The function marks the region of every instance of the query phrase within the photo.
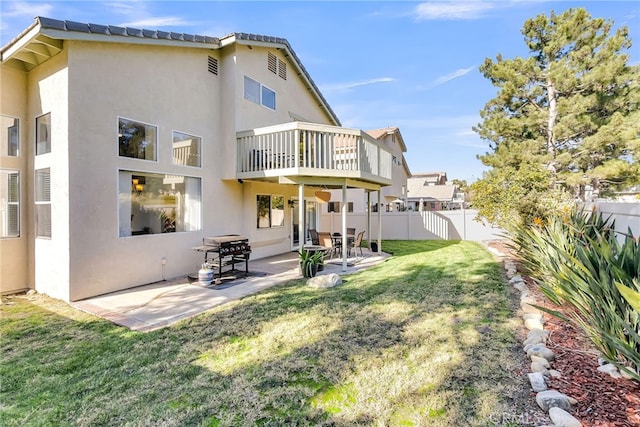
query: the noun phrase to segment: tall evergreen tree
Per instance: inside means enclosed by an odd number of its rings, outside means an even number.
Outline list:
[[[596,195],[640,182],[640,66],[629,66],[626,51],[631,45],[627,27],[621,27],[612,34],[613,22],[600,18],[592,18],[584,8],[568,10],[561,14],[540,15],[526,21],[521,31],[532,56],[525,58],[505,59],[499,54],[495,60],[486,59],[479,69],[499,90],[497,96],[488,102],[480,113],[483,122],[473,129],[489,143],[491,151],[478,158],[493,169],[507,168],[517,174],[524,164],[529,171],[534,164],[549,173],[535,175],[551,189],[562,187],[569,190],[573,195],[584,199],[586,186],[590,185]],[[508,182],[510,174],[494,174],[490,175],[493,183],[489,186],[481,181],[474,187],[477,197],[495,186],[495,178],[500,175]]]

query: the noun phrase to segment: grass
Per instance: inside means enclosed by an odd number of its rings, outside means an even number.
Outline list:
[[[511,396],[527,388],[514,373],[519,367],[515,334],[518,324],[513,314],[512,301],[498,264],[480,245],[468,242],[425,241],[421,242],[387,241],[382,249],[395,255],[379,266],[345,277],[343,286],[323,290],[308,288],[301,278],[158,331],[139,334],[74,310],[63,303],[39,295],[7,298],[1,306],[0,425],[90,425],[245,426],[249,425],[414,426],[494,425],[500,414],[517,412]]]

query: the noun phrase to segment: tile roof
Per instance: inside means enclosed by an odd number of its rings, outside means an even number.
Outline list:
[[[110,35],[114,36],[133,37],[170,40],[190,42],[209,43],[219,44],[220,40],[218,38],[201,35],[193,35],[185,33],[165,32],[166,31],[140,29],[128,27],[122,27],[110,25],[103,25],[88,23],[82,23],[65,20],[60,20],[44,17],[35,17],[36,21],[39,22],[42,28],[73,32],[82,32],[90,34]]]
[[[416,200],[421,198],[425,200],[434,199],[444,201],[452,200],[454,198],[456,186],[454,185],[424,185],[426,180],[422,179],[410,178],[407,181],[407,198],[409,199]]]

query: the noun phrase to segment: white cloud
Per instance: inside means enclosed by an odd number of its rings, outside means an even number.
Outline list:
[[[427,2],[419,4],[415,9],[414,14],[417,20],[444,20],[467,19],[476,19],[482,17],[485,11],[492,9],[494,7],[492,3],[485,1],[435,1],[433,2]]]
[[[437,86],[445,83],[459,77],[463,76],[467,74],[475,68],[474,66],[467,68],[459,69],[451,73],[439,77],[433,81],[432,86]]]
[[[53,5],[44,3],[40,3],[36,4],[27,2],[10,2],[3,12],[4,17],[13,17],[26,16],[32,18],[39,16],[48,16],[53,8]]]
[[[166,17],[151,17],[145,18],[138,20],[119,24],[120,26],[129,27],[155,27],[178,26],[188,26],[194,24],[182,18],[173,16],[168,16]]]
[[[356,82],[346,83],[342,83],[326,85],[321,85],[320,88],[321,91],[335,91],[346,90],[358,87],[364,86],[381,83],[392,82],[396,79],[389,77],[383,77],[381,78],[377,78],[360,81]]]

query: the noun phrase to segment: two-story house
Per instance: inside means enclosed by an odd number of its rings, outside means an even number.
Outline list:
[[[318,190],[358,188],[375,193],[392,184],[393,154],[382,142],[360,130],[344,128],[286,39],[240,33],[219,38],[178,33],[71,22],[41,17],[0,50],[1,127],[0,132],[0,293],[31,288],[63,300],[74,301],[194,272],[203,258],[191,249],[207,236],[237,234],[248,237],[255,259],[294,250],[306,242],[308,229],[315,226],[317,207],[313,194]]]

